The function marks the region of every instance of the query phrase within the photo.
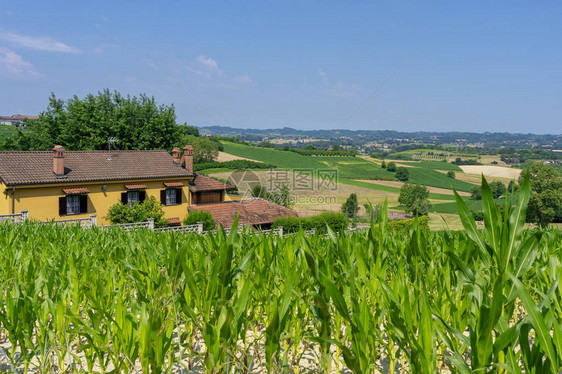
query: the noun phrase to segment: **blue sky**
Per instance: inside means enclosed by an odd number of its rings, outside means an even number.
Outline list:
[[[196,2],[129,2],[109,1],[79,2],[2,0],[0,11],[0,114],[35,114],[45,109],[51,91],[64,100],[74,95],[81,96],[107,88],[131,95],[146,93],[164,104],[175,104],[178,121],[200,126],[217,125],[252,128],[292,127],[307,129],[390,129],[402,131],[445,131],[562,133],[562,2],[503,1],[459,2],[370,1]],[[407,59],[402,69],[348,121],[343,123]],[[170,75],[200,103],[204,110],[172,79]]]

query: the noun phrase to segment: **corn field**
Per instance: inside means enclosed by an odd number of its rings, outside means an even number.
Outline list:
[[[456,197],[465,232],[428,232],[415,226],[406,237],[387,232],[387,208],[384,204],[378,221],[368,230],[340,236],[328,230],[328,237],[301,233],[286,238],[249,232],[207,235],[106,230],[5,223],[0,226],[0,372],[85,373],[241,373],[254,372],[311,373],[401,373],[558,373],[562,368],[562,297],[560,288],[562,232],[554,230],[524,230],[525,207],[529,197],[528,180],[502,218],[492,198],[488,184],[483,180],[484,229],[480,230],[460,197]]]

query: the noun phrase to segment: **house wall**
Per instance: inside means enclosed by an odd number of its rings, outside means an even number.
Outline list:
[[[113,182],[106,182],[29,186],[17,186],[15,194],[15,210],[17,214],[22,210],[28,210],[30,219],[42,221],[81,218],[86,218],[93,214],[97,215],[97,221],[99,225],[106,225],[110,223],[105,217],[110,207],[121,200],[121,193],[126,192],[124,184],[143,184],[147,186],[146,193],[146,198],[153,196],[160,202],[160,191],[165,189],[163,182],[181,181],[185,185],[182,189],[182,204],[171,206],[163,206],[164,218],[178,218],[182,219],[186,216],[189,199],[188,178],[168,178],[150,181],[144,180],[132,180]],[[88,211],[84,214],[64,215],[59,217],[59,198],[64,196],[63,188],[76,188],[83,187],[88,188]],[[5,195],[0,206],[0,215],[5,209]],[[8,206],[11,213],[11,191],[7,197]],[[101,190],[105,184],[106,190]]]
[[[11,214],[11,193],[9,189],[1,182],[0,183],[0,190],[2,193],[0,196],[0,215]]]

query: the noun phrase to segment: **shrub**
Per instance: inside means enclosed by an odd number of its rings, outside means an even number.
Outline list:
[[[482,198],[482,191],[480,186],[475,186],[470,189],[471,197],[469,197],[473,200],[481,200]]]
[[[489,186],[491,190],[493,198],[496,199],[500,197],[500,196],[504,196],[506,192],[506,188],[504,184],[503,183],[499,181],[494,181],[496,182],[491,182]]]
[[[122,224],[129,223],[146,222],[149,218],[153,218],[154,220],[155,227],[167,227],[167,219],[163,218],[164,214],[161,204],[153,195],[140,203],[136,202],[132,204],[123,204],[119,202],[110,207],[108,211],[108,215],[105,217],[113,224]]]
[[[283,227],[283,232],[290,233],[298,232],[300,229],[305,230],[315,229],[317,233],[321,233],[322,234],[327,232],[327,225],[335,232],[343,232],[347,227],[347,219],[345,215],[341,213],[331,212],[326,212],[315,216],[305,217],[280,217],[275,220],[272,225],[273,229],[280,227]]]
[[[383,160],[381,164],[381,168],[386,169],[387,167],[387,165],[385,161]]]
[[[392,221],[387,224],[387,232],[398,235],[403,237],[409,235],[411,229],[413,229],[416,221],[417,220],[421,231],[428,233],[430,230],[429,224],[429,220],[427,216],[423,216],[404,220],[400,220]],[[378,229],[378,225],[375,226],[375,231],[379,230]]]
[[[483,221],[484,219],[483,212],[479,210],[471,210],[472,213],[475,220],[476,221]]]
[[[407,168],[403,167],[398,167],[396,170],[395,177],[400,181],[407,181],[409,178],[409,172]]]
[[[183,220],[183,225],[193,225],[199,222],[203,222],[203,230],[208,231],[215,229],[215,221],[210,212],[206,211],[191,211]]]
[[[409,234],[410,229],[413,229],[415,224],[416,218],[412,218],[410,219],[393,221],[389,222],[387,227],[388,231],[400,235]],[[428,220],[428,216],[425,216],[417,218],[421,231],[428,232],[430,231]]]
[[[308,228],[303,227],[303,222],[306,221],[302,218],[296,217],[279,217],[275,219],[272,225],[272,229],[277,229],[275,228],[283,227],[283,231],[287,233],[291,233],[298,232],[301,228],[306,231]]]
[[[396,163],[391,161],[387,165],[386,170],[390,172],[395,172],[396,170]]]
[[[447,177],[454,179],[456,178],[456,175],[454,171],[448,171],[447,173]]]
[[[335,232],[343,232],[347,227],[347,219],[345,215],[341,213],[331,212],[325,212],[318,215],[304,218],[309,220],[308,227],[315,228],[318,233],[327,233],[327,226],[331,228]]]

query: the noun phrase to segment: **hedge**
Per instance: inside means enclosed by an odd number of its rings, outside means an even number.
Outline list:
[[[273,230],[274,229],[282,226],[285,233],[292,233],[297,232],[301,229],[305,231],[308,230],[315,229],[316,233],[324,234],[327,233],[327,227],[329,227],[335,232],[343,232],[347,227],[347,219],[342,213],[326,212],[315,216],[305,217],[280,217],[275,220],[272,225]]]

